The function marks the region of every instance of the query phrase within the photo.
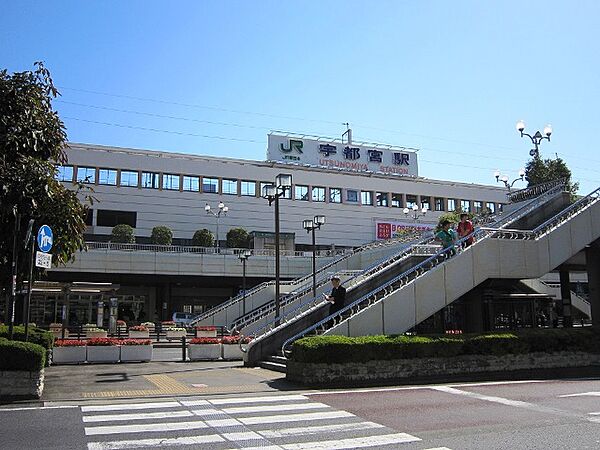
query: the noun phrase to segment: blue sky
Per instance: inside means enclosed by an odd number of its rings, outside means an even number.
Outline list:
[[[0,18],[0,66],[12,72],[31,69],[35,60],[44,60],[63,96],[54,104],[65,121],[70,141],[264,160],[268,130],[282,130],[339,137],[349,122],[357,139],[419,148],[420,176],[493,185],[495,168],[512,177],[526,164],[531,143],[516,132],[515,122],[523,118],[532,133],[550,122],[555,130],[551,141],[541,144],[543,157],[563,157],[586,194],[600,185],[600,155],[595,151],[600,99],[600,29],[597,25],[600,14],[600,2],[592,1],[332,1],[70,1],[4,1]]]

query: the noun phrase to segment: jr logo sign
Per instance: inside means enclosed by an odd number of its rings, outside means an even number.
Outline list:
[[[302,151],[303,145],[303,141],[299,140],[291,139],[289,141],[289,148],[285,148],[284,144],[282,142],[280,145],[280,150],[284,153],[289,153],[293,151],[295,151],[301,154],[304,152]]]

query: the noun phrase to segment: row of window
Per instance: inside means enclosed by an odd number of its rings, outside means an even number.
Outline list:
[[[246,180],[193,176],[163,173],[120,170],[120,177],[116,169],[97,169],[93,167],[85,167],[59,166],[57,176],[58,181],[76,181],[85,183],[115,186],[130,187],[140,187],[146,189],[156,189],[210,193],[257,197],[257,186],[261,187],[258,193],[263,192],[263,188],[271,183]],[[453,211],[459,208],[464,211],[478,213],[483,210],[484,202],[461,199],[449,199],[438,197],[420,196],[409,194],[357,190],[335,187],[296,185],[284,193],[284,198],[302,201],[359,204],[366,206],[374,206],[404,208],[411,208],[415,205],[435,211]],[[493,213],[496,209],[495,202],[486,202],[484,206]]]

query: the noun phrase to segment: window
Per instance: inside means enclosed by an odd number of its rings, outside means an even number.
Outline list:
[[[218,184],[219,180],[216,178],[205,178],[205,176],[202,180],[203,186],[202,191],[206,193],[218,193]]]
[[[371,206],[373,205],[373,192],[369,191],[361,191],[361,203],[362,205]]]
[[[407,194],[406,197],[406,207],[410,209],[412,209],[413,206],[417,204],[417,196],[415,195]]]
[[[184,191],[198,192],[199,190],[199,177],[193,176],[183,176],[183,183],[182,187]]]
[[[133,187],[137,187],[138,185],[138,172],[136,171],[121,171],[120,184],[122,186]]]
[[[312,187],[312,201],[315,202],[325,202],[325,197],[326,199],[325,191],[326,193],[325,187],[318,187],[314,186],[316,187]]]
[[[256,196],[256,182],[252,181],[241,181],[241,195],[246,196]]]
[[[346,190],[346,198],[348,202],[358,203],[358,191],[354,190]]]
[[[444,198],[436,197],[434,199],[434,207],[435,211],[445,211],[445,200]]]
[[[92,209],[88,209],[86,212],[85,223],[88,226],[92,226],[93,224],[93,211]]]
[[[483,206],[483,202],[481,201],[474,201],[473,204],[474,213],[478,214],[482,212]]]
[[[431,197],[427,196],[421,196],[421,209],[426,208],[424,209],[431,210]]]
[[[142,175],[142,188],[157,189],[158,189],[159,185],[159,175],[158,173],[148,172],[143,172]]]
[[[58,166],[57,169],[56,179],[59,181],[63,181],[72,182],[73,180],[73,166]]]
[[[341,203],[341,196],[342,192],[341,188],[330,188],[329,191],[329,202],[332,203]]]
[[[92,167],[77,167],[77,180],[78,182],[95,184],[96,179],[96,169]]]
[[[292,194],[291,186],[283,191],[283,194],[281,198],[286,199],[290,199],[292,198]]]
[[[238,191],[238,185],[237,180],[229,179],[223,179],[222,182],[222,193],[224,194],[237,195]]]
[[[179,175],[173,174],[163,174],[162,179],[162,188],[166,190],[179,190],[179,183],[180,179]]]
[[[486,205],[486,207],[491,214],[495,213],[495,203],[493,202],[487,202]]]
[[[392,193],[392,198],[391,203],[392,207],[401,208],[403,207],[402,196],[402,194],[398,193]]]
[[[389,203],[388,197],[388,193],[381,192],[377,192],[376,195],[377,202],[377,206],[380,206],[387,207]]]
[[[456,211],[457,207],[456,206],[456,200],[454,199],[448,199],[448,211]]]
[[[298,200],[307,201],[309,200],[308,191],[308,186],[299,185],[295,185],[295,199]]]
[[[97,210],[97,225],[100,226],[113,227],[119,224],[125,224],[129,225],[135,229],[136,225],[137,213],[128,211],[104,210]]]
[[[460,207],[462,212],[466,212],[466,213],[470,212],[470,201],[468,200],[460,200]]]
[[[117,171],[113,169],[99,169],[99,184],[104,185],[111,185],[116,186],[117,175]]]

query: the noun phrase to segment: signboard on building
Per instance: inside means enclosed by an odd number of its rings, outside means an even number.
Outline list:
[[[375,230],[376,240],[384,240],[396,238],[399,238],[409,233],[416,231],[434,230],[434,224],[427,223],[413,222],[378,221],[375,223]]]
[[[271,161],[290,162],[351,171],[368,172],[377,172],[387,174],[410,176],[418,176],[417,154],[415,149],[357,142],[345,143],[340,140],[303,135],[271,133],[268,137],[267,159]]]

